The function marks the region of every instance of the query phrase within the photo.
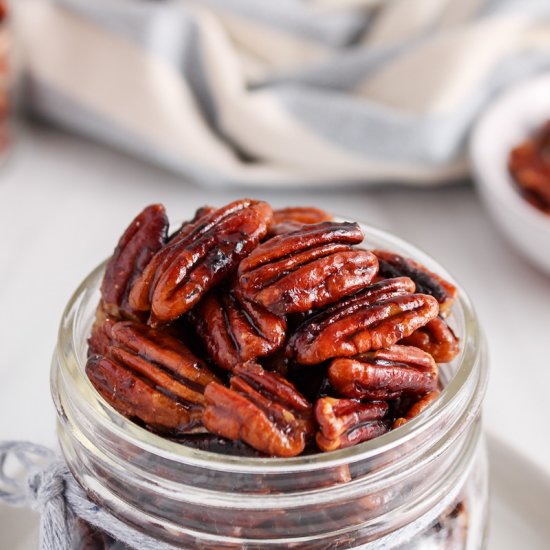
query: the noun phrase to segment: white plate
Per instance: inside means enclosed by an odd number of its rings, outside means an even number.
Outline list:
[[[489,545],[487,550],[548,550],[550,546],[550,480],[544,473],[514,450],[495,438],[489,436],[488,441],[491,470],[491,486],[492,496]],[[14,509],[0,506],[0,548],[12,550],[36,550],[38,546],[38,516],[29,510]]]
[[[513,245],[525,256],[545,271],[550,274],[550,257],[547,252],[550,235],[550,217],[525,201],[517,191],[508,170],[508,157],[511,149],[520,144],[550,118],[550,74],[543,74],[514,86],[495,99],[480,118],[472,132],[470,142],[470,156],[474,177],[483,200],[494,220]]]

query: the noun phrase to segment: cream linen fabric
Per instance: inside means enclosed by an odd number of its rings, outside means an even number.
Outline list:
[[[16,25],[22,46],[24,71],[28,78],[31,107],[49,120],[164,165],[203,184],[250,186],[333,186],[347,183],[366,184],[392,181],[422,185],[449,181],[467,174],[464,145],[469,129],[488,100],[504,86],[550,66],[550,1],[544,0],[277,0],[96,0],[24,1],[15,4]]]

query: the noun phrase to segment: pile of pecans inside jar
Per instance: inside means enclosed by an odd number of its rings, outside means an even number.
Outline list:
[[[106,266],[96,318],[90,339],[86,371],[94,387],[117,411],[153,431],[200,449],[253,456],[287,457],[339,449],[367,441],[403,424],[426,408],[439,395],[438,363],[451,361],[459,352],[458,340],[445,320],[456,296],[456,287],[419,263],[389,251],[362,249],[363,232],[357,223],[334,221],[325,211],[304,207],[273,210],[266,202],[244,199],[219,208],[201,207],[193,218],[168,236],[168,222],[163,205],[150,205],[131,222]]]

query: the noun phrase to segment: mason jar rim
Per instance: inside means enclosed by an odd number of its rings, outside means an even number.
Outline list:
[[[72,295],[63,313],[58,336],[58,350],[63,354],[64,350],[71,350],[78,366],[70,373],[76,377],[72,397],[87,402],[86,406],[94,416],[94,420],[119,437],[144,450],[172,461],[214,470],[242,473],[283,474],[329,468],[375,458],[396,449],[429,430],[439,418],[455,405],[465,385],[478,375],[473,391],[474,410],[478,410],[488,381],[485,366],[480,364],[482,336],[474,310],[469,298],[459,285],[455,306],[459,305],[463,317],[464,331],[461,354],[456,372],[441,391],[437,399],[421,414],[398,428],[376,438],[348,448],[333,451],[289,458],[266,457],[262,458],[227,455],[193,448],[149,431],[118,413],[93,387],[85,373],[85,366],[76,351],[78,347],[76,328],[80,304],[84,294],[90,287],[91,282],[99,278],[105,267],[105,260],[87,276]],[[371,237],[393,251],[407,255],[456,284],[455,279],[430,256],[411,244],[383,230],[358,222],[365,233],[365,242]],[[55,401],[55,383],[52,371],[52,391]]]

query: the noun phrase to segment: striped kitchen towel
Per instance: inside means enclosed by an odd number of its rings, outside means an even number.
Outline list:
[[[392,182],[428,185],[445,182],[467,175],[465,143],[470,127],[488,100],[502,87],[550,66],[550,0],[31,0],[14,1],[16,29],[21,41],[31,108],[45,118],[175,170],[203,184],[250,186],[327,186]]]

